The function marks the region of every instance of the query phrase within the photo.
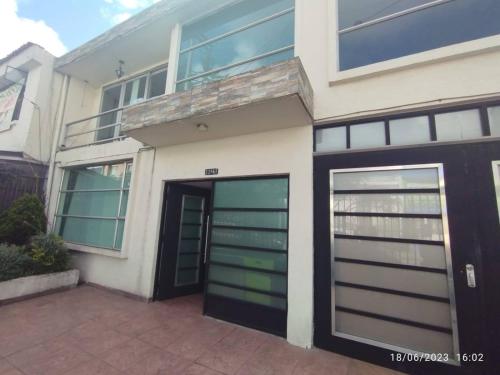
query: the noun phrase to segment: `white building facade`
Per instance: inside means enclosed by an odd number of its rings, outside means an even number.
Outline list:
[[[55,61],[63,86],[54,109],[57,128],[47,186],[49,221],[53,230],[67,241],[84,281],[155,300],[203,292],[205,314],[286,337],[290,343],[304,347],[316,346],[405,371],[476,373],[495,368],[500,300],[495,292],[499,237],[498,182],[500,159],[500,5],[494,0],[414,1],[290,0],[194,1],[164,0]],[[433,356],[429,362],[402,361],[393,356],[404,353]]]

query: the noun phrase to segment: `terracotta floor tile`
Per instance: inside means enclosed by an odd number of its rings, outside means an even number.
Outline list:
[[[299,361],[297,365],[294,369],[293,374],[300,375],[302,374],[307,375],[347,375],[349,368],[351,359],[347,357],[317,349],[312,349],[307,351],[303,357]]]
[[[221,373],[209,368],[197,364],[193,364],[185,370],[184,375],[221,375]]]
[[[253,352],[245,349],[234,346],[225,345],[219,342],[212,347],[207,348],[206,352],[195,362],[225,374],[231,375],[236,373],[248,359],[252,356]]]
[[[348,375],[402,375],[403,373],[395,371],[368,363],[359,360],[351,359],[349,368]]]
[[[154,347],[141,341],[133,339],[117,346],[97,356],[110,365],[119,370],[123,371],[135,364],[148,355],[154,348]]]
[[[68,340],[57,338],[57,339],[23,350],[8,357],[8,361],[21,370],[26,374],[48,374],[52,375],[63,374],[80,365],[93,359],[93,357],[71,344]]]
[[[22,375],[22,372],[14,367],[14,366],[5,359],[0,359],[0,375],[16,375],[20,374]]]
[[[102,361],[95,359],[94,360],[84,363],[71,370],[63,375],[120,375],[121,372]]]
[[[107,327],[102,324],[91,321],[79,326],[68,333],[68,335],[78,347],[87,352],[96,355],[100,354],[132,339],[125,335],[115,331]]]
[[[174,354],[168,352],[155,349],[127,370],[127,373],[133,375],[144,375],[183,374],[186,370],[189,367],[193,364],[192,362]]]

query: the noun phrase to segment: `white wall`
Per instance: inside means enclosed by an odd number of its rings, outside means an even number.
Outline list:
[[[375,73],[375,66],[360,69],[364,75],[372,70],[373,76],[353,76],[348,79],[333,81],[331,71],[337,57],[335,51],[335,22],[333,0],[296,0],[296,53],[301,59],[314,90],[315,98],[315,120],[362,117],[378,113],[400,110],[407,107],[411,108],[423,107],[470,99],[471,97],[484,95],[491,96],[500,96],[500,37],[453,46],[444,50],[435,50],[424,54],[428,62],[419,62],[420,58],[413,56],[402,60],[411,65],[405,67],[392,61],[385,64],[385,71]],[[456,53],[455,57],[442,57],[451,53]],[[460,56],[461,52],[477,50]],[[430,63],[428,59],[438,59]]]
[[[61,77],[53,72],[54,57],[39,46],[34,45],[21,52],[3,64],[0,68],[0,74],[4,73],[7,65],[29,71],[21,112],[19,120],[15,121],[10,129],[0,132],[0,150],[16,152],[21,152],[34,159],[47,163],[50,156],[50,149],[55,127],[53,108],[51,101],[54,95],[59,95],[61,88]]]

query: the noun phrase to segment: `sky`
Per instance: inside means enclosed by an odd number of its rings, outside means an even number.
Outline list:
[[[39,44],[54,55],[59,56],[79,46],[114,26],[160,0],[0,0],[0,59],[25,43],[29,41]]]

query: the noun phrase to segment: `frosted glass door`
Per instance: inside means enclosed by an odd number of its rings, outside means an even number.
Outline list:
[[[332,334],[400,351],[413,351],[427,353],[447,353],[452,361],[458,352],[458,344],[456,318],[449,247],[441,165],[431,165],[331,171],[331,242],[332,276],[331,283],[332,305]]]

